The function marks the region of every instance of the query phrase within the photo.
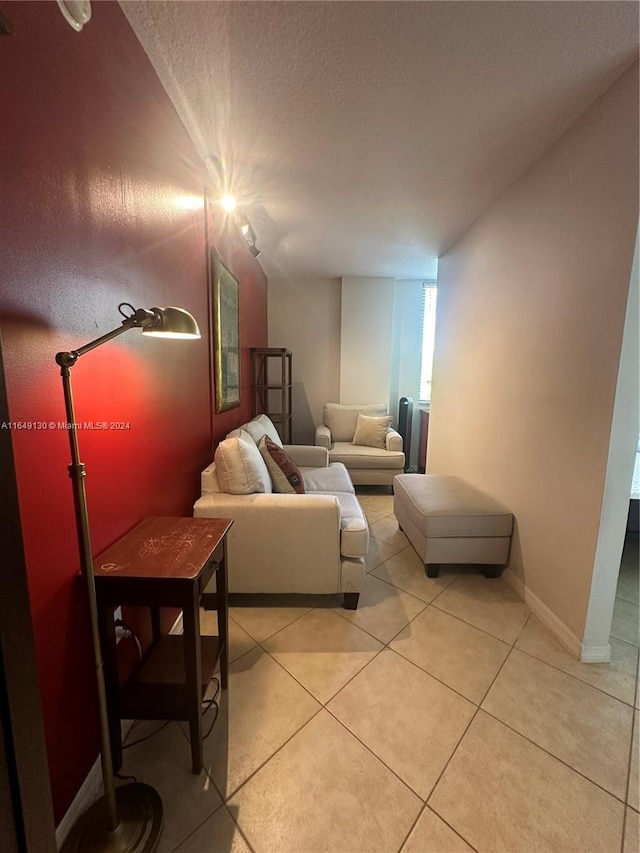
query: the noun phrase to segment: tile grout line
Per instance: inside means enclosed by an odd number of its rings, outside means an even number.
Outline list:
[[[628,804],[593,780],[586,776],[578,770],[570,765],[562,759],[555,755],[547,749],[520,732],[508,723],[500,719],[489,712],[482,708],[482,704],[505,665],[513,650],[522,651],[521,649],[517,649],[516,644],[533,615],[530,613],[520,630],[518,635],[511,646],[508,653],[496,674],[481,699],[478,705],[474,702],[473,702],[445,683],[413,662],[409,660],[399,653],[390,648],[390,643],[416,618],[422,613],[423,613],[430,604],[427,604],[419,613],[392,638],[380,648],[372,658],[357,672],[332,696],[324,703],[320,702],[309,690],[272,655],[259,643],[257,643],[264,653],[268,655],[291,677],[317,702],[319,702],[320,707],[315,714],[311,717],[295,732],[268,758],[239,786],[226,799],[224,796],[218,789],[213,780],[209,775],[208,771],[206,771],[215,789],[221,796],[223,804],[226,804],[230,798],[236,794],[267,762],[283,748],[286,743],[303,729],[323,708],[352,736],[378,761],[385,767],[406,787],[420,799],[425,804],[416,818],[402,844],[400,850],[404,845],[420,817],[428,805],[429,800],[435,790],[453,757],[457,751],[461,743],[480,710],[481,710],[490,717],[506,727],[536,747],[540,749],[551,757],[558,761],[572,771],[576,773],[586,780],[614,798],[620,802],[625,806]],[[385,649],[387,649],[392,652],[398,654],[410,664],[430,677],[433,678],[447,688],[451,690],[473,705],[476,705],[476,709],[460,737],[457,744],[433,786],[429,795],[426,800],[423,800],[421,796],[404,780],[391,768],[371,749],[346,725],[327,707],[328,704],[346,688],[348,684],[352,681],[366,669]],[[540,660],[540,662],[553,668],[566,675],[570,675],[569,673],[565,673],[545,661]],[[628,793],[629,775],[629,768],[628,766],[627,775],[627,791]],[[302,616],[295,618],[290,624],[292,624]],[[186,737],[180,726],[178,726],[183,736]],[[580,680],[572,676],[576,680],[584,684],[586,683]],[[436,812],[434,812],[439,818],[445,820]],[[311,608],[311,610],[317,609],[321,610],[324,608]],[[539,659],[532,655],[528,655],[537,660]],[[459,835],[453,827],[449,827],[455,832]],[[610,698],[616,699],[616,697],[612,697],[604,693]],[[254,649],[252,649],[243,654],[247,654]],[[379,643],[381,641],[374,637]],[[626,810],[624,816],[626,821]],[[465,838],[465,843],[469,843]],[[429,805],[430,810],[435,811],[430,807]],[[275,636],[276,632],[271,636]],[[588,684],[585,686],[593,686]],[[603,693],[605,691],[598,691]],[[621,703],[626,705],[628,703]],[[630,744],[630,751],[632,747]],[[209,818],[210,814],[205,820]],[[624,831],[624,824],[623,826],[623,833]],[[358,628],[360,626],[354,626]]]
[[[330,716],[347,732],[352,736],[379,762],[390,772],[407,788],[411,791],[423,802],[423,806],[403,842],[400,848],[402,848],[413,830],[420,817],[425,811],[428,808],[441,819],[448,825],[446,821],[442,818],[428,805],[428,801],[437,787],[453,756],[457,751],[462,741],[466,735],[470,727],[480,710],[484,710],[481,706],[503,669],[524,629],[531,618],[531,614],[528,615],[526,620],[514,642],[510,644],[504,640],[493,635],[476,626],[461,619],[453,614],[442,611],[436,604],[436,609],[439,610],[479,631],[510,646],[508,653],[487,690],[480,701],[480,704],[476,705],[475,709],[469,723],[460,737],[456,746],[435,783],[432,788],[430,793],[426,800],[422,800],[422,797],[414,791],[412,787],[406,782],[394,771],[386,765],[384,761],[371,749],[334,714],[327,706],[356,678],[386,649],[397,654],[401,654],[390,648],[390,643],[416,619],[420,615],[425,611],[427,607],[432,605],[439,596],[457,580],[457,577],[452,579],[452,582],[438,592],[435,597],[428,602],[425,602],[417,596],[412,593],[397,586],[391,582],[374,575],[378,581],[380,580],[392,587],[406,594],[411,596],[418,601],[424,602],[424,607],[411,619],[389,640],[385,643],[365,629],[355,623],[350,623],[356,628],[362,631],[370,636],[378,642],[382,644],[381,648],[376,651],[372,658],[363,665],[345,684],[341,686],[339,690],[325,702],[321,702],[290,672],[263,646],[263,643],[275,636],[287,627],[289,627],[304,616],[315,610],[321,610],[325,608],[311,607],[303,613],[296,617],[287,625],[260,641],[256,640],[240,623],[237,623],[247,634],[255,644],[253,648],[234,659],[237,660],[257,647],[261,648],[261,650],[275,661],[284,671],[288,675],[308,693],[320,706],[316,712],[276,750],[237,788],[230,794],[228,798],[221,794],[222,800],[222,804],[230,815],[230,811],[227,804],[230,798],[236,795],[257,772],[261,769],[294,737],[302,731],[320,712],[323,709],[327,710]],[[503,721],[498,719],[488,712],[483,711],[489,716],[513,731],[521,737],[530,742],[535,746],[547,753],[552,757],[564,764],[571,770],[581,775],[580,771],[576,770],[561,759],[549,752],[538,744],[531,740]],[[593,687],[611,698],[616,699],[618,698],[607,693],[599,688],[584,681],[573,675],[534,655],[529,653],[522,649],[516,649],[528,655],[532,658],[537,660],[543,664],[549,666],[558,671],[570,676],[580,682],[589,686]],[[365,571],[365,575],[371,573],[399,554],[411,546],[407,545],[395,553],[391,555],[385,560],[373,567],[370,571]],[[416,668],[430,677],[438,681],[441,681],[424,669],[402,655],[400,655],[403,659]],[[615,796],[592,780],[585,776],[585,779],[615,797]],[[343,615],[339,608],[326,608],[338,615]],[[454,689],[442,682],[439,682],[448,689],[456,693]],[[628,797],[629,779],[629,768],[627,774],[627,795]],[[244,839],[244,835],[238,823],[237,825],[240,832]],[[212,778],[210,777],[215,790],[218,791]],[[219,810],[219,807],[212,812],[212,815]],[[458,835],[459,835],[453,827],[449,827]],[[466,697],[462,697],[468,702],[471,701]],[[384,540],[380,540],[381,543],[388,544]],[[387,516],[382,517],[393,517],[393,513]],[[617,700],[627,705],[623,700]],[[203,823],[211,817],[210,814]],[[475,701],[470,703],[475,705]],[[627,643],[629,646],[634,644]],[[383,519],[377,519],[378,522]],[[632,736],[633,734],[633,725],[632,727]],[[624,832],[624,823],[623,825],[623,834]],[[627,642],[623,640],[621,642]],[[461,696],[462,694],[457,694]],[[624,842],[624,833],[623,840]],[[626,809],[625,814],[626,817]]]
[[[226,797],[218,788],[212,777],[206,772],[215,788],[222,798],[225,804],[243,788],[250,779],[263,767],[294,737],[300,732],[323,710],[327,710],[326,703],[321,702],[308,688],[266,649],[259,643],[256,645],[272,660],[291,678],[320,706],[308,720],[307,720],[297,729],[235,789]],[[349,683],[384,650],[385,646],[383,644],[380,649],[376,651],[374,657],[369,661],[357,672],[334,694],[326,701],[329,702]],[[318,609],[322,610],[324,608],[313,608],[311,610]],[[252,649],[243,654],[247,655]]]
[[[600,687],[582,679],[578,676],[571,673],[535,654],[534,653],[520,647],[514,646],[517,651],[539,662],[549,666],[558,672],[572,678],[582,684],[593,689],[610,698],[620,702],[625,705],[633,708],[633,703],[635,700],[635,689],[634,692],[634,699],[628,702],[612,694]],[[585,666],[592,666],[592,664],[582,664]]]
[[[506,663],[515,647],[515,643],[524,629],[531,616],[531,613],[525,622],[512,646],[481,699],[467,725],[461,735],[456,745],[435,782],[425,803],[425,808],[428,806],[431,810],[462,838],[468,844],[475,850],[477,849],[463,836],[456,830],[433,808],[429,805],[429,801],[433,795],[445,773],[481,709],[481,705]],[[414,823],[403,843],[405,844],[414,827],[419,817]]]
[[[261,640],[256,639],[249,631],[238,622],[235,622],[253,640],[256,645],[262,645],[262,643],[272,638],[282,631],[289,627],[303,617],[314,610],[321,610],[325,609],[329,610],[332,608],[320,608],[316,606],[313,606],[308,608],[305,612],[293,618],[292,621],[283,626]],[[260,609],[259,607],[254,609]]]
[[[415,828],[423,815],[428,810],[440,820],[475,853],[479,853],[478,849],[472,845],[469,841],[444,818],[433,809],[428,803],[428,801],[424,801],[423,806],[404,839],[401,844],[398,853],[401,853]]]
[[[636,729],[640,720],[640,712],[635,707],[640,689],[638,675],[636,675],[636,683],[632,721],[631,742],[629,748],[629,758],[627,770],[627,777],[625,795],[625,807],[623,813],[622,835],[621,848],[621,853],[624,853],[627,816],[627,807],[629,804],[631,773],[631,766],[633,759],[633,740]]]
[[[249,842],[241,828],[232,815],[224,800],[222,800],[218,806],[202,821],[179,842],[176,846],[171,849],[170,853],[179,853],[181,847],[216,814],[223,808],[242,837],[245,843],[249,849],[250,853],[255,853],[255,850]],[[214,790],[218,793],[217,789],[214,785]]]
[[[575,773],[585,780],[613,798],[623,805],[626,805],[625,801],[619,796],[613,793],[594,780],[587,776],[581,771],[571,765],[566,761],[518,730],[514,726],[495,716],[494,714],[480,706],[479,710],[494,720],[512,731],[519,736],[557,761],[568,769]]]

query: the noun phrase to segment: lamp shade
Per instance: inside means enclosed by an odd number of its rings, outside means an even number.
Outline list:
[[[181,308],[169,306],[170,307],[155,307],[151,309],[159,318],[159,323],[144,327],[141,333],[164,338],[183,339],[192,339],[201,337],[199,326],[192,314]]]

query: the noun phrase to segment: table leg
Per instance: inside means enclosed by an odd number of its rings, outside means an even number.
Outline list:
[[[160,607],[155,606],[150,607],[151,617],[152,636],[154,644],[158,643],[161,637],[160,612]]]
[[[186,684],[186,689],[189,700],[189,723],[193,774],[200,774],[203,764],[202,725],[201,648],[199,610],[199,598],[196,583],[191,586],[191,599],[183,608],[183,634]]]
[[[220,666],[220,681],[222,689],[226,689],[228,685],[229,655],[228,640],[229,633],[228,628],[228,608],[226,574],[226,540],[223,545],[223,558],[216,573],[217,610],[219,643],[221,643]]]

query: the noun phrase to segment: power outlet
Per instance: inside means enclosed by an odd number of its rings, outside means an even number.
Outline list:
[[[122,638],[130,636],[130,631],[122,626],[116,626],[115,631],[116,643],[119,643]]]
[[[129,630],[121,625],[116,624],[115,629],[116,643],[119,643],[122,638],[130,635]],[[114,621],[117,623],[122,621],[122,609],[119,605],[114,611]]]

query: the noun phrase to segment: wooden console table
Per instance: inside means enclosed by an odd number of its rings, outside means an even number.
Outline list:
[[[94,560],[94,568],[112,750],[115,770],[123,764],[120,719],[182,720],[189,722],[193,773],[199,773],[202,768],[202,698],[219,659],[222,689],[228,685],[228,625],[226,571],[226,535],[232,523],[231,519],[198,519],[185,518],[147,518]],[[118,677],[114,612],[119,605],[148,606],[151,612],[153,642],[121,688]],[[218,637],[200,636],[199,608],[201,595],[215,572]],[[160,607],[179,607],[183,613],[183,635],[162,635],[160,627]]]

